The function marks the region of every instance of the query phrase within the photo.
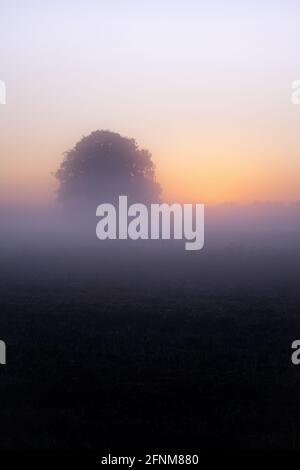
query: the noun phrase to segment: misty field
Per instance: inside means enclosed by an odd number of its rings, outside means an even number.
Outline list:
[[[39,245],[29,242],[3,244],[0,285],[1,305],[1,338],[7,343],[7,365],[0,368],[1,426],[1,448],[40,449],[155,449],[161,452],[166,449],[251,448],[300,448],[299,368],[291,364],[291,342],[300,337],[299,317],[300,311],[299,271],[300,251],[297,235],[236,237],[226,236],[212,236],[202,252],[188,253],[178,246],[169,247],[162,243],[150,248],[142,244],[108,244],[106,249],[74,244],[68,247]]]

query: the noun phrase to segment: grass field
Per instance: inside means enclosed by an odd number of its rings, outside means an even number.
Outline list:
[[[187,253],[177,247],[156,246],[150,250],[142,244],[108,245],[104,248],[75,245],[66,247],[29,243],[2,243],[0,337],[7,343],[7,366],[0,366],[0,392],[1,448],[30,449],[155,449],[161,451],[165,449],[254,448],[300,448],[299,368],[291,364],[291,342],[300,337],[299,243],[296,235],[272,237],[267,236],[253,237],[211,237],[203,252]]]

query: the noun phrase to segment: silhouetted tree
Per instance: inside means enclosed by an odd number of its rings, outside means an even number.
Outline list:
[[[139,148],[135,140],[123,137],[119,134],[106,130],[98,130],[93,132],[88,136],[81,139],[74,148],[66,152],[60,167],[55,175],[59,182],[58,197],[66,205],[92,203],[97,205],[103,202],[115,202],[119,195],[127,195],[130,201],[148,203],[160,201],[161,188],[155,179],[155,167],[152,161],[150,152]]]

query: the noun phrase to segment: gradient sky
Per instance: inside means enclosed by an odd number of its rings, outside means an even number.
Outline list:
[[[299,46],[300,42],[300,5],[298,0],[235,1],[165,0],[113,0],[109,1],[85,0],[2,0],[0,8],[0,78],[7,84],[7,104],[0,106],[0,201],[47,201],[53,197],[56,182],[51,174],[58,166],[64,151],[72,147],[81,137],[98,128],[110,129],[135,138],[141,146],[149,149],[157,166],[157,176],[163,187],[166,199],[188,202],[218,203],[227,201],[248,202],[256,200],[271,201],[300,201],[300,106],[291,105],[291,82],[300,78]]]

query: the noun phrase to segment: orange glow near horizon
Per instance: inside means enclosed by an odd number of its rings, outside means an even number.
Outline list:
[[[6,82],[8,104],[0,106],[0,203],[13,202],[47,203],[55,198],[56,181],[52,174],[57,169],[65,151],[73,147],[82,137],[97,129],[108,129],[136,139],[139,145],[152,153],[165,200],[183,202],[202,202],[209,205],[229,202],[278,201],[291,202],[300,200],[299,174],[300,170],[300,106],[292,106],[290,98],[292,80],[300,78],[299,57],[291,52],[291,44],[299,43],[299,27],[300,9],[296,2],[286,8],[251,2],[244,10],[230,0],[226,6],[213,0],[207,4],[193,1],[188,9],[183,2],[168,1],[155,5],[142,2],[93,2],[88,9],[83,0],[39,3],[29,0],[23,6],[20,1],[17,9],[6,5],[2,7],[1,56],[0,79]]]
[[[167,156],[159,161],[153,156],[156,167],[157,180],[162,186],[164,200],[172,202],[189,203],[203,202],[207,205],[215,205],[229,202],[240,203],[251,203],[256,201],[275,202],[273,201],[292,202],[300,200],[298,172],[292,172],[284,163],[271,169],[258,164],[249,158],[239,159],[231,155],[211,156],[206,159],[197,159],[194,155],[187,157],[179,153],[174,159],[177,163],[169,167]],[[28,160],[23,167],[18,161],[4,169],[6,174],[2,173],[2,183],[0,189],[0,200],[4,202],[45,204],[54,200],[57,187],[57,183],[53,173],[57,168],[62,156],[56,157],[53,161],[41,158],[39,166],[35,160],[30,166]]]

